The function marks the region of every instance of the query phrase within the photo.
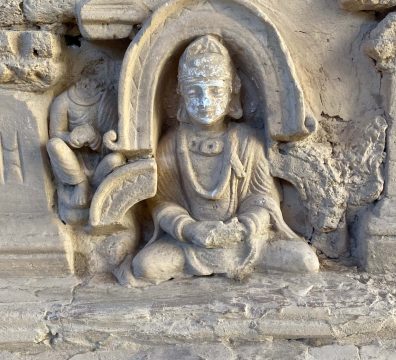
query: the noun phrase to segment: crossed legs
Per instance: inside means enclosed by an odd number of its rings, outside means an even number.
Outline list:
[[[179,278],[188,276],[185,272],[185,268],[186,260],[184,251],[172,241],[167,241],[167,236],[142,249],[135,257],[132,262],[133,274],[138,278],[142,278],[154,283],[159,283],[174,278]],[[306,243],[300,239],[290,239],[288,240],[279,240],[268,243],[264,248],[257,266],[258,270],[275,270],[287,272],[308,273],[317,272],[319,269],[319,262],[314,250]]]

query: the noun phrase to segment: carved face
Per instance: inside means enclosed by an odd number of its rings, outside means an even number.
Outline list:
[[[88,95],[86,96],[91,96],[95,95],[103,89],[104,85],[102,81],[100,81],[96,78],[82,77],[76,84],[77,89],[83,94]]]
[[[210,126],[222,121],[224,117],[229,111],[229,106],[231,99],[231,86],[229,81],[221,80],[209,80],[202,80],[190,81],[182,85],[181,89],[187,112],[188,112],[191,121],[199,125]]]

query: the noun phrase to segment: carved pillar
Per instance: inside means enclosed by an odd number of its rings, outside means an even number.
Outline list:
[[[386,151],[387,155],[385,169],[385,186],[382,199],[377,204],[370,213],[366,214],[361,223],[360,236],[358,240],[358,252],[361,264],[366,270],[375,272],[390,271],[396,271],[396,13],[390,13],[371,33],[368,40],[365,44],[365,51],[376,63],[377,69],[383,73],[381,89],[384,111],[388,123],[387,144]]]
[[[61,78],[64,66],[60,58],[61,44],[58,37],[47,31],[7,31],[0,31],[0,101],[2,105],[0,115],[0,275],[7,276],[59,275],[69,272],[64,241],[58,226],[59,222],[52,210],[52,191],[49,178],[50,174],[46,165],[45,144],[47,140],[47,117],[52,95],[48,90]]]

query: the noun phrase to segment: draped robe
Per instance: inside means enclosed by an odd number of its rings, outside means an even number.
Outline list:
[[[258,139],[253,129],[243,124],[230,123],[226,129],[224,150],[218,156],[222,156],[222,167],[214,174],[222,190],[217,192],[200,190],[199,177],[194,181],[193,167],[188,162],[191,150],[182,143],[187,137],[194,135],[190,125],[181,124],[178,129],[170,132],[161,139],[156,156],[158,168],[158,187],[156,196],[150,201],[155,225],[155,232],[147,246],[151,246],[156,240],[170,241],[179,246],[184,250],[188,272],[194,275],[207,275],[213,273],[230,273],[243,266],[254,265],[258,260],[258,248],[262,247],[268,239],[272,229],[284,239],[298,237],[284,221],[281,213],[279,194],[274,180],[271,176],[262,141]],[[235,217],[247,227],[248,235],[244,242],[238,246],[233,245],[209,249],[190,243],[184,238],[182,229],[185,223],[191,221],[219,220],[225,222]],[[195,157],[195,162],[199,162],[199,158]],[[199,163],[194,167],[199,168]]]

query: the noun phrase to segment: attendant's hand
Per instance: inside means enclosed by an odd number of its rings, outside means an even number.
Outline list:
[[[89,144],[90,148],[95,151],[98,151],[100,149],[102,141],[102,139],[99,133],[97,132],[95,132],[95,137]]]
[[[69,138],[69,143],[72,147],[76,148],[80,148],[84,146],[90,146],[94,151],[96,147],[100,146],[100,140],[101,142],[100,136],[94,128],[89,124],[83,124],[85,125],[78,126],[71,131]]]

